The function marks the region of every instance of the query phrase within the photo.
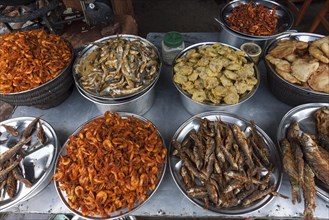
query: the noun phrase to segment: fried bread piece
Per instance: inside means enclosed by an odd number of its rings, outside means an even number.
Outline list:
[[[329,62],[329,36],[328,36],[321,38],[312,42],[309,48],[309,53],[314,57],[324,63],[328,64]]]
[[[280,69],[276,68],[276,72],[284,79],[291,83],[298,84],[302,84],[301,81],[300,81],[295,77],[292,75],[290,74],[292,73],[281,71]]]
[[[309,78],[313,72],[314,72],[318,69],[319,65],[319,62],[313,62],[306,59],[298,59],[294,61],[291,66],[292,73],[291,74],[299,80],[303,82],[306,82]]]
[[[291,72],[291,65],[288,61],[281,59],[276,58],[273,56],[269,54],[267,56],[266,54],[266,59],[271,63],[275,65],[277,69],[278,69],[285,72]]]
[[[297,41],[289,40],[283,40],[279,42],[278,42],[277,46],[275,46],[270,52],[269,50],[269,54],[276,58],[283,58],[291,54],[293,54],[296,49],[296,47]]]
[[[320,63],[318,68],[310,77],[307,82],[308,84],[313,90],[321,92],[329,93],[329,67],[327,64],[321,63]]]

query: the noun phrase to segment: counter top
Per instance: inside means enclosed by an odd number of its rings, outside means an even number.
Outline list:
[[[61,144],[65,142],[69,135],[73,133],[81,124],[92,118],[101,114],[95,105],[81,96],[75,88],[69,98],[57,107],[46,110],[42,110],[31,107],[17,107],[12,117],[29,116],[38,116],[43,115],[42,118],[52,125],[56,132]],[[185,109],[180,100],[179,93],[171,82],[171,66],[163,64],[160,77],[155,87],[155,100],[151,109],[143,116],[151,121],[158,127],[168,146],[172,137],[179,126],[186,120],[192,116]],[[157,191],[147,203],[132,213],[132,215],[143,216],[167,216],[176,217],[183,216],[208,217],[215,216],[230,217],[224,215],[212,212],[199,207],[190,202],[180,191],[173,179],[168,168],[162,182]],[[270,136],[275,144],[277,129],[282,117],[293,107],[282,103],[271,94],[267,86],[266,72],[264,63],[260,62],[258,66],[261,76],[261,84],[254,96],[242,104],[238,109],[231,112],[240,116],[248,120],[254,119],[256,124]],[[34,197],[6,211],[12,212],[27,213],[71,213],[62,203],[56,192],[53,181],[46,188]],[[242,217],[260,218],[282,218],[303,217],[304,203],[293,205],[290,199],[287,200],[276,196],[267,206]],[[205,42],[216,41],[223,42],[219,37],[218,33],[183,33],[183,37],[186,46],[200,42]],[[326,219],[329,215],[329,203],[317,196],[314,217]],[[164,33],[149,33],[147,39],[154,44],[161,50],[161,41]],[[283,179],[279,192],[287,196],[291,196],[290,184],[285,173]]]

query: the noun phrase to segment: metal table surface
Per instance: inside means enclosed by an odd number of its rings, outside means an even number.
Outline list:
[[[51,124],[56,131],[60,142],[63,144],[71,133],[83,123],[95,116],[101,115],[95,105],[84,98],[83,98],[75,88],[70,97],[57,107],[46,110],[42,110],[31,107],[17,107],[12,117],[29,116],[40,116]],[[172,137],[179,126],[191,116],[184,108],[180,101],[179,93],[171,82],[171,66],[163,65],[161,76],[155,87],[156,95],[154,103],[151,109],[143,116],[150,120],[158,127],[168,146]],[[168,167],[163,181],[157,191],[148,202],[131,214],[139,216],[169,216],[173,217],[188,216],[209,217],[216,216],[229,217],[203,209],[193,204],[182,194],[172,178]],[[261,83],[259,89],[253,97],[241,105],[234,113],[249,120],[252,119],[270,136],[275,144],[277,129],[281,119],[292,107],[281,102],[274,97],[270,92],[267,85],[266,73],[264,63],[260,62],[258,66],[261,74]],[[9,212],[30,213],[71,213],[61,202],[55,190],[53,181],[46,188],[34,197],[8,210]],[[266,218],[286,218],[299,217],[303,216],[304,204],[302,203],[294,205],[288,200],[279,197],[275,197],[268,205],[243,217]],[[184,33],[183,36],[186,46],[200,42],[213,41],[226,42],[220,39],[218,33]],[[316,201],[315,217],[326,219],[329,217],[329,203],[317,196]],[[149,33],[147,39],[153,43],[161,50],[162,33]],[[286,195],[290,196],[290,184],[285,174],[279,192]]]

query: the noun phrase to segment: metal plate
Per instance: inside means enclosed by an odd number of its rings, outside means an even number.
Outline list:
[[[215,104],[211,102],[203,102],[201,103],[196,101],[192,99],[190,94],[183,90],[181,86],[175,83],[173,79],[175,74],[174,69],[174,65],[176,64],[176,60],[184,56],[191,50],[197,48],[201,46],[212,45],[217,43],[223,46],[226,46],[236,51],[241,51],[241,49],[235,47],[230,45],[218,42],[204,42],[200,43],[194,44],[186,48],[178,54],[175,58],[173,62],[172,69],[172,81],[173,83],[180,93],[182,95],[186,98],[197,104],[201,105],[219,107],[229,107],[237,105],[242,103],[246,101],[253,96],[256,92],[260,84],[260,74],[256,64],[254,64],[254,70],[255,78],[257,79],[257,83],[253,88],[253,89],[246,94],[242,96],[240,96],[239,101],[237,104],[233,104],[233,105],[223,103]],[[253,62],[249,55],[245,53],[245,58],[246,58],[248,62],[253,63]],[[218,110],[224,110],[222,109],[215,109]]]
[[[282,5],[274,1],[262,0],[252,0],[252,2],[257,5],[263,5],[271,10],[272,10],[273,7],[276,7],[276,14],[278,17],[277,30],[276,34],[267,36],[262,36],[252,35],[238,31],[233,29],[227,24],[226,19],[232,12],[233,10],[241,4],[248,4],[251,0],[236,0],[230,2],[223,7],[221,11],[220,18],[225,26],[226,27],[230,30],[238,34],[252,38],[265,39],[272,38],[278,36],[284,32],[289,31],[292,26],[294,23],[294,18],[290,10],[285,7]]]
[[[242,131],[244,131],[247,137],[249,136],[251,129],[249,122],[245,119],[239,117],[233,114],[228,113],[220,111],[214,111],[212,112],[207,112],[194,116],[190,118],[181,125],[176,132],[173,137],[174,140],[175,138],[178,142],[182,142],[185,136],[193,129],[198,130],[200,121],[198,118],[205,118],[209,120],[214,121],[220,119],[224,122],[238,125]],[[270,151],[270,159],[273,165],[273,173],[271,179],[271,181],[275,187],[276,193],[279,189],[281,184],[282,178],[282,169],[280,156],[280,152],[276,145],[272,141],[266,133],[257,126],[256,127],[258,132],[263,138]],[[173,147],[170,145],[169,152],[169,165],[171,174],[176,184],[183,194],[192,202],[201,208],[205,207],[203,201],[189,197],[186,191],[186,188],[180,175],[181,161],[178,157],[172,156],[173,151]],[[231,215],[239,215],[249,213],[257,210],[265,206],[273,199],[273,195],[268,195],[260,200],[246,207],[237,206],[232,208],[219,208],[212,205],[212,203],[209,204],[209,210],[214,212]]]
[[[69,205],[67,196],[66,192],[61,190],[59,187],[60,187],[60,183],[56,181],[54,181],[56,191],[62,202],[71,212],[75,214],[84,219],[118,219],[127,216],[138,209],[139,208],[147,202],[154,194],[158,188],[162,181],[165,173],[167,162],[167,156],[166,154],[165,163],[160,167],[160,171],[157,178],[157,183],[156,188],[152,191],[149,192],[148,197],[145,201],[140,204],[136,203],[134,207],[129,211],[127,208],[116,211],[112,213],[109,213],[110,217],[94,216],[85,216],[79,211],[81,210],[72,209]],[[87,124],[92,121],[98,118],[103,117],[103,115],[101,115],[93,118],[83,124],[70,135],[60,151],[55,163],[56,164],[54,174],[56,173],[56,168],[58,165],[58,161],[60,156],[62,155],[66,155],[66,147],[65,147],[70,137],[79,133],[82,128]],[[120,116],[124,118],[129,117],[133,117],[138,119],[141,121],[145,122],[149,122],[149,120],[141,116],[132,113],[122,112],[117,112]],[[165,144],[164,140],[159,131],[157,127],[152,123],[151,123],[156,129],[158,132],[158,134],[161,139],[163,143],[163,147],[166,147]]]
[[[73,65],[73,75],[76,86],[86,94],[91,97],[98,99],[98,100],[109,101],[124,99],[135,96],[147,90],[151,87],[153,83],[157,81],[160,75],[162,64],[161,56],[157,48],[152,43],[141,37],[133,35],[121,34],[123,35],[114,35],[102,38],[86,46],[78,55]],[[102,96],[98,94],[85,90],[80,83],[81,74],[79,73],[79,69],[85,59],[87,59],[91,53],[100,47],[96,45],[111,39],[117,38],[119,37],[128,40],[132,41],[137,40],[141,41],[144,45],[152,48],[156,53],[158,57],[158,70],[155,77],[146,85],[145,85],[139,90],[133,93],[115,97],[109,96]]]
[[[290,125],[293,121],[297,121],[299,124],[301,130],[308,133],[313,134],[317,133],[316,132],[316,126],[314,118],[312,114],[318,109],[324,106],[325,106],[329,107],[329,103],[309,103],[311,104],[306,104],[295,107],[285,114],[280,123],[278,128],[277,135],[277,143],[279,147],[280,145],[280,141],[285,138],[288,129]],[[316,187],[316,191],[319,196],[329,202],[329,186],[327,186],[316,178],[315,181]]]
[[[35,150],[31,149],[31,153],[24,157],[24,158],[19,165],[22,171],[23,176],[30,181],[34,185],[30,188],[27,187],[19,181],[17,183],[17,191],[15,196],[11,199],[4,193],[4,189],[0,191],[0,209],[1,211],[7,209],[16,205],[20,202],[24,201],[34,196],[46,187],[51,180],[53,166],[59,150],[58,149],[59,144],[57,138],[57,136],[53,128],[44,120],[40,119],[47,139],[46,145],[40,145],[37,138],[36,132],[33,133],[33,137],[30,144],[31,148],[41,146]],[[15,127],[20,133],[18,137],[14,137],[8,134],[4,127],[0,126],[0,131],[2,134],[0,137],[0,152],[3,153],[15,144],[20,138],[20,136],[24,130],[35,117],[19,117],[0,122],[0,125],[9,125]]]

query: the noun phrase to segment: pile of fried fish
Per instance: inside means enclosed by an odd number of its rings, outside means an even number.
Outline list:
[[[24,158],[26,156],[34,152],[42,147],[46,142],[47,138],[45,134],[41,123],[39,119],[40,118],[36,118],[22,131],[22,135],[18,130],[18,126],[16,127],[10,125],[2,124],[0,126],[4,128],[6,132],[0,132],[1,141],[0,145],[4,145],[10,149],[0,153],[0,195],[1,201],[3,199],[5,194],[7,194],[9,198],[13,198],[17,192],[17,181],[19,181],[29,188],[33,186],[32,182],[25,178],[20,167],[21,162]],[[37,144],[31,145],[32,135],[33,137],[34,132],[37,132],[38,142]],[[6,146],[11,138],[17,139],[16,138],[20,137],[18,141],[12,146]]]
[[[327,36],[311,42],[306,42],[294,40],[281,40],[270,50],[266,56],[266,59],[275,66],[275,72],[284,79],[290,83],[306,87],[319,92],[329,93],[329,36]]]
[[[191,198],[200,200],[204,204],[204,208],[208,210],[209,206],[224,209],[236,207],[242,208],[251,206],[258,202],[266,196],[271,195],[286,197],[276,192],[276,188],[272,176],[274,167],[270,155],[270,151],[264,139],[258,132],[255,123],[251,121],[250,126],[245,130],[249,132],[242,131],[238,125],[226,123],[220,120],[211,121],[205,118],[200,119],[200,127],[196,130],[192,129],[185,137],[181,143],[173,138],[171,145],[174,149],[172,154],[180,159],[182,164],[179,172],[187,194]]]
[[[315,111],[313,114],[316,124],[316,129],[317,133],[314,135],[303,132],[300,128],[298,122],[291,123],[285,138],[281,140],[281,144],[283,155],[283,164],[285,172],[288,174],[291,185],[292,197],[292,203],[295,204],[296,200],[299,204],[301,201],[301,191],[303,192],[304,202],[304,219],[313,219],[313,212],[315,208],[315,183],[314,176],[329,188],[329,111],[328,107],[322,107]]]

